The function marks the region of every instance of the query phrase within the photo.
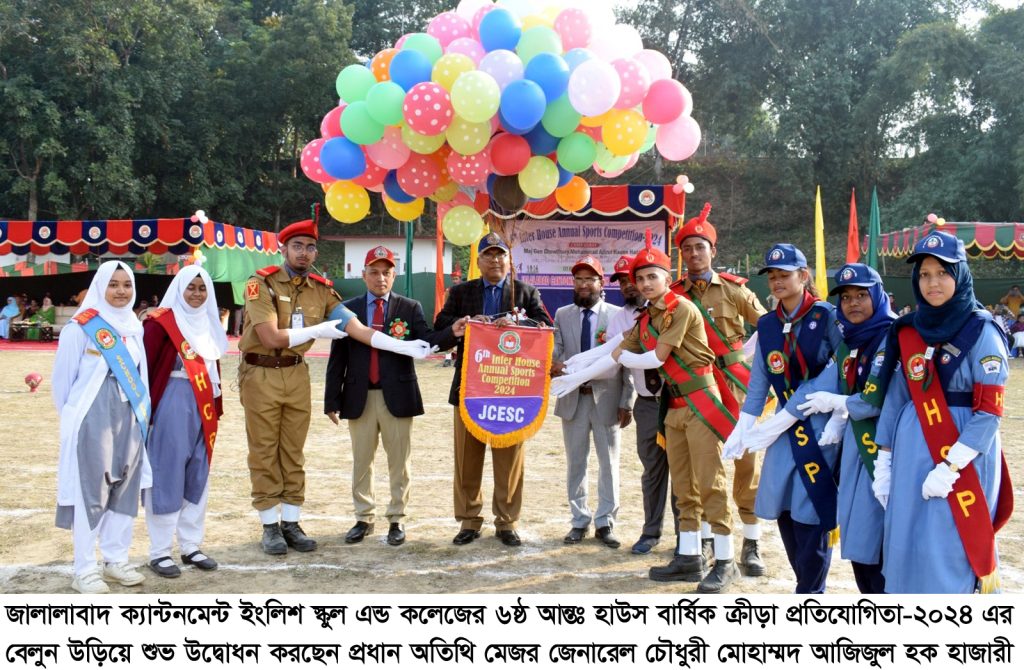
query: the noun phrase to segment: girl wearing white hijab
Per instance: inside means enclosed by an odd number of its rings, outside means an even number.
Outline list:
[[[182,573],[170,555],[176,533],[182,562],[205,571],[217,569],[217,562],[201,551],[209,486],[209,471],[218,417],[222,414],[219,363],[227,348],[227,340],[221,325],[212,281],[208,273],[196,264],[184,268],[173,280],[157,310],[150,313],[143,326],[153,412],[152,432],[146,448],[154,471],[154,486],[143,496],[150,539],[150,568],[160,576],[174,578]]]
[[[102,263],[73,319],[61,331],[52,376],[52,395],[60,417],[60,442],[56,526],[73,530],[74,570],[73,589],[86,594],[108,593],[107,580],[129,587],[143,582],[144,576],[127,563],[132,536],[133,519],[137,514],[140,489],[151,486],[151,474],[144,447],[148,407],[147,370],[142,337],[142,327],[131,308],[135,301],[134,280],[130,268],[119,261]],[[101,570],[95,560],[97,538],[104,563]],[[114,370],[107,359],[121,362]]]

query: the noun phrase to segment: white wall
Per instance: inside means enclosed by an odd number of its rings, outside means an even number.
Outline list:
[[[379,245],[384,245],[395,254],[398,274],[404,274],[407,269],[414,273],[436,273],[436,241],[432,238],[415,238],[413,242],[413,257],[410,264],[405,257],[406,242],[404,237],[357,237],[329,236],[328,241],[343,241],[345,245],[345,278],[360,278],[367,252]],[[450,274],[452,267],[451,245],[445,242],[443,252],[443,273]]]

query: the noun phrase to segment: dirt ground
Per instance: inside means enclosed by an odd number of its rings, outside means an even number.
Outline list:
[[[669,560],[674,544],[669,538],[647,557],[629,553],[643,523],[634,427],[624,430],[621,453],[621,506],[616,531],[624,547],[610,551],[591,536],[578,546],[563,545],[570,519],[565,491],[565,461],[559,420],[550,413],[540,432],[527,442],[526,473],[520,549],[502,546],[488,523],[480,540],[461,548],[450,543],[459,526],[452,517],[452,409],[446,402],[452,371],[434,360],[417,363],[427,414],[414,420],[412,486],[405,546],[395,548],[384,543],[388,521],[379,517],[375,534],[359,545],[345,545],[342,538],[352,524],[350,440],[346,426],[336,427],[321,413],[326,358],[310,358],[314,413],[306,445],[307,497],[301,524],[320,543],[317,552],[272,558],[259,551],[260,524],[250,505],[244,424],[236,389],[226,384],[224,415],[215,452],[204,550],[220,562],[220,570],[207,574],[187,567],[179,579],[163,579],[149,572],[141,590],[152,593],[691,593],[693,584],[658,584],[647,579],[648,568]],[[0,492],[0,593],[71,593],[71,533],[54,527],[58,422],[48,389],[54,353],[4,351],[0,353],[0,415],[5,438],[0,445],[0,460],[7,476]],[[1020,509],[1024,462],[1024,364],[1013,360],[1002,429],[1003,441]],[[774,523],[765,522],[762,553],[768,565],[768,576],[741,579],[732,593],[791,593],[794,582]],[[1024,515],[1019,510],[999,536],[1004,591],[1024,591]],[[827,585],[830,592],[857,592],[848,562],[840,560],[836,551]],[[375,472],[378,512],[386,509],[388,490],[385,456],[379,449]],[[142,515],[136,521],[131,560],[141,565],[147,561],[148,540]],[[29,394],[22,378],[33,370],[47,378],[37,393]],[[485,518],[489,514],[491,485],[489,462],[484,475]],[[238,355],[224,360],[225,380],[233,381]],[[591,459],[591,501],[596,500],[596,461]],[[671,521],[666,521],[666,539],[671,537]],[[138,592],[116,586],[118,592]]]

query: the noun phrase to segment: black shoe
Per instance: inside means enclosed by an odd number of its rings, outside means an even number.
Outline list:
[[[579,527],[572,527],[568,534],[563,538],[564,544],[577,544],[581,542],[583,538],[585,538],[587,534],[587,527],[577,528]]]
[[[149,568],[158,575],[167,578],[178,578],[181,574],[180,569],[169,556],[165,556],[149,561]]]
[[[344,540],[346,544],[353,544],[361,542],[367,534],[372,533],[374,529],[374,525],[363,521],[357,521],[355,524],[347,533]]]
[[[261,542],[261,547],[264,553],[271,555],[283,555],[287,553],[287,544],[279,524],[275,523],[263,525],[263,536]]]
[[[215,560],[207,556],[201,551],[197,550],[187,555],[183,554],[181,556],[182,564],[191,565],[203,571],[212,571],[217,569],[218,565]]]
[[[650,554],[655,546],[660,543],[660,537],[645,535],[641,535],[631,549],[631,553],[639,555],[643,555]]]
[[[712,538],[702,538],[701,543],[702,558],[704,562],[703,569],[707,570],[709,566],[713,566],[715,562],[714,539]]]
[[[517,532],[511,529],[505,530],[498,530],[495,535],[500,539],[503,544],[510,547],[516,547],[522,544],[521,540]]]
[[[596,529],[596,537],[607,547],[615,549],[620,547],[621,545],[620,541],[615,537],[610,526],[604,526]]]
[[[766,574],[766,566],[759,554],[758,540],[744,539],[741,551],[740,562],[747,576],[762,576]]]
[[[711,594],[720,593],[726,589],[731,583],[739,577],[739,572],[734,560],[717,560],[714,567],[700,583],[697,588],[698,592]]]
[[[654,581],[663,582],[677,581],[692,582],[700,582],[703,577],[703,557],[698,555],[689,556],[685,555],[675,555],[670,563],[665,566],[656,566],[649,569],[649,578]]]
[[[461,529],[453,539],[453,543],[457,545],[465,545],[470,543],[480,537],[480,531],[472,529]]]
[[[389,525],[389,531],[387,537],[387,543],[392,546],[399,546],[405,542],[406,536],[403,526],[400,523],[394,522]]]
[[[317,547],[317,542],[307,536],[297,522],[291,522],[281,521],[281,530],[288,547],[290,547],[300,552],[309,552],[314,551]]]

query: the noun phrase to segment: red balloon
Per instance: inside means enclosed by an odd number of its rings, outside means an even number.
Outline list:
[[[300,166],[305,175],[311,180],[321,184],[334,182],[336,179],[327,173],[323,168],[320,162],[320,154],[322,147],[326,140],[321,138],[313,140],[306,145],[301,152],[300,161]]]
[[[447,162],[448,171],[453,181],[464,186],[472,186],[485,182],[491,170],[491,164],[489,152],[486,148],[479,153],[467,156],[453,152],[449,156]]]
[[[352,182],[365,188],[371,188],[381,185],[388,172],[388,170],[377,165],[367,157],[366,163],[367,167],[363,174],[351,180]],[[366,150],[364,146],[363,150],[365,155]]]
[[[516,175],[524,169],[528,163],[531,156],[531,150],[528,141],[520,136],[507,133],[500,133],[491,140],[489,147],[491,161],[494,173],[500,176]]]
[[[431,195],[441,184],[441,166],[430,156],[415,154],[403,166],[398,169],[396,174],[399,185],[407,194],[417,197],[425,197]]]
[[[343,103],[333,109],[324,116],[321,123],[320,130],[322,138],[327,139],[344,136],[340,123],[341,114],[347,105]]]
[[[581,124],[575,131],[583,133],[589,136],[597,142],[602,142],[602,126],[586,126]]]

